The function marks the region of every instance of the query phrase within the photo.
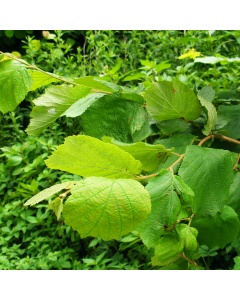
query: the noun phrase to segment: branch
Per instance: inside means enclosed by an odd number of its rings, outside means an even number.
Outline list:
[[[240,145],[240,141],[239,141],[235,139],[230,138],[226,136],[219,134],[212,134],[211,132],[211,134],[203,139],[199,142],[198,146],[202,146],[207,140],[216,138],[220,139],[233,143]]]

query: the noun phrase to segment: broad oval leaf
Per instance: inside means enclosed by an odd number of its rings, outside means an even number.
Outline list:
[[[193,91],[184,84],[177,80],[173,80],[172,82],[167,81],[163,81],[158,83],[153,83],[148,90],[142,93],[146,100],[146,107],[148,111],[156,121],[161,121],[182,118],[186,120],[194,120],[198,118],[201,112],[201,107],[197,98]]]
[[[27,70],[23,65],[18,62],[11,60],[5,60],[0,62],[0,112],[4,113],[12,111],[17,107],[19,103],[23,101],[29,90],[32,84],[32,80]]]
[[[141,163],[130,154],[111,144],[105,143],[95,138],[87,136],[80,135],[78,136],[71,136],[66,138],[64,144],[57,147],[57,149],[45,162],[49,168],[62,170],[85,177],[94,176],[113,178],[132,178],[141,172]]]
[[[63,210],[63,217],[66,224],[72,226],[83,238],[89,236],[100,238],[106,240],[117,239],[135,229],[141,222],[145,220],[151,209],[150,197],[148,193],[140,183],[134,180],[128,179],[110,179],[98,177],[90,177],[78,183],[71,191],[71,195],[65,203]]]

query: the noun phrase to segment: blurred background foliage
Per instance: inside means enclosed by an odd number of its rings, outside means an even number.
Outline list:
[[[210,86],[217,92],[215,103],[239,103],[240,89],[239,83],[240,65],[238,60],[228,60],[239,56],[240,50],[240,31],[174,30],[149,30],[145,31],[131,30],[37,30],[0,30],[0,51],[11,53],[42,69],[65,77],[100,76],[115,83],[128,86],[140,91],[150,82],[175,78],[185,83],[195,91],[205,86]],[[63,117],[43,132],[39,137],[27,136],[25,130],[29,122],[29,116],[33,105],[32,100],[41,95],[43,88],[28,94],[26,99],[19,105],[15,111],[4,115],[0,114],[0,197],[1,201],[0,210],[0,270],[55,269],[151,269],[151,253],[142,245],[136,231],[117,241],[105,242],[98,239],[89,238],[82,240],[77,232],[56,219],[55,215],[48,207],[48,203],[37,205],[34,209],[24,208],[23,203],[42,189],[65,180],[73,180],[77,177],[46,168],[44,161],[57,145],[61,144],[66,136],[81,133],[80,119]],[[237,255],[229,245],[226,249],[202,249],[202,258],[205,265],[209,268],[227,269],[238,268],[239,261],[233,258]],[[208,57],[204,62],[196,62],[194,59]],[[225,58],[221,62],[218,58]]]

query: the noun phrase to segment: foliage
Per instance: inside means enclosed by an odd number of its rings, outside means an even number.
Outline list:
[[[36,136],[52,133],[57,120],[67,129],[54,144],[53,153],[46,161],[48,168],[66,171],[74,175],[50,170],[54,180],[42,185],[38,173],[32,172],[31,184],[32,194],[24,198],[30,205],[48,198],[49,208],[42,204],[37,206],[54,212],[58,218],[78,231],[82,237],[92,236],[96,238],[88,246],[113,244],[118,242],[99,242],[101,238],[105,240],[116,239],[120,241],[120,250],[124,239],[136,242],[140,250],[155,268],[170,269],[188,269],[215,268],[220,256],[226,261],[239,254],[238,236],[239,230],[238,208],[239,166],[238,116],[237,111],[239,106],[237,80],[234,76],[230,84],[225,75],[235,64],[234,75],[239,73],[238,60],[234,54],[239,41],[237,32],[208,32],[196,33],[196,38],[191,38],[191,32],[148,32],[144,35],[134,31],[114,32],[107,31],[93,32],[89,31],[86,35],[83,64],[75,71],[69,66],[63,75],[60,68],[66,61],[64,54],[71,53],[71,49],[62,45],[62,32],[57,32],[44,41],[34,42],[24,61],[4,52],[0,58],[3,75],[7,67],[15,72],[8,75],[10,83],[13,76],[28,76],[19,88],[23,93],[13,95],[7,107],[1,106],[2,113],[13,110],[25,96],[30,94],[35,100],[27,132]],[[111,259],[105,257],[110,251],[102,249],[94,258],[84,258],[81,263],[68,264],[63,261],[62,265],[50,264],[50,268],[101,268],[130,268],[119,253]],[[61,59],[53,55],[54,61],[48,63],[49,69],[44,71],[35,66],[33,60],[42,47],[49,47],[51,39],[65,52]],[[3,156],[8,158],[7,167],[19,166],[15,174],[24,176],[25,167],[21,167],[22,159],[17,153],[3,146]],[[152,57],[153,42],[154,38],[172,39],[171,49],[158,56],[156,51]],[[47,191],[52,184],[60,184],[66,191],[53,199]],[[67,256],[68,252],[54,252],[52,261],[58,261],[58,255],[69,261]],[[67,132],[68,117],[71,124],[77,124],[77,132]],[[198,44],[198,34],[206,42],[205,47],[196,51]],[[237,257],[230,265],[221,264],[223,268],[238,268]],[[178,46],[187,43],[188,47],[181,54]],[[226,42],[232,39],[234,47],[229,50]],[[43,153],[40,165],[44,168],[43,160],[50,154]],[[7,94],[3,87],[0,91],[3,101]],[[138,262],[136,268],[152,267]],[[131,32],[131,43],[124,42]],[[114,41],[123,39],[123,47]],[[41,50],[39,66],[45,52]],[[97,46],[98,51],[92,50],[91,46]],[[77,135],[67,137],[63,143],[62,138],[73,134]],[[78,77],[87,74],[98,76]],[[35,196],[42,188],[46,190]],[[67,181],[74,182],[69,187]],[[163,42],[160,48],[168,45]],[[214,53],[213,46],[219,50]],[[145,244],[145,248],[141,245],[140,240]],[[52,192],[59,193],[58,188]],[[63,144],[55,148],[55,144]]]

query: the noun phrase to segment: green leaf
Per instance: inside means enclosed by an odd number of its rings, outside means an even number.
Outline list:
[[[215,94],[214,90],[210,87],[204,87],[197,95],[200,102],[206,112],[207,116],[207,122],[205,125],[203,130],[202,131],[205,136],[209,135],[214,128],[215,130],[216,121],[217,123],[217,113],[216,109],[212,103],[211,103],[213,100],[215,96]]]
[[[52,201],[51,202],[49,205],[49,208],[54,211],[55,214],[57,218],[57,220],[59,220],[62,212],[63,210],[63,199],[62,199],[58,197],[56,198]]]
[[[115,92],[115,89],[106,85],[106,81],[102,80],[99,80],[99,78],[92,76],[85,76],[87,77],[82,77],[74,80],[74,82],[84,86],[93,89],[93,92],[102,92],[111,93]]]
[[[158,176],[149,181],[146,188],[150,195],[152,204],[152,208],[151,212],[145,221],[138,228],[140,236],[144,244],[148,247],[153,247],[158,241],[160,236],[166,233],[166,229],[171,229],[177,220],[178,219],[178,215],[181,209],[181,204],[177,194],[175,190],[174,183],[174,178],[171,172],[167,170],[162,170]]]
[[[147,109],[154,119],[160,122],[166,120],[170,120],[174,119],[183,118],[186,120],[194,120],[199,117],[201,112],[201,108],[198,100],[194,92],[190,89],[184,84],[177,80],[173,80],[173,82],[164,81],[157,83],[152,83],[150,87],[143,95],[146,100]]]
[[[78,231],[82,238],[89,236],[105,239],[103,240],[117,239],[135,229],[141,222],[145,220],[151,209],[150,197],[148,193],[141,184],[134,180],[128,179],[110,179],[98,177],[90,177],[78,183],[71,191],[71,195],[64,204],[63,213],[63,217],[66,224],[71,226]]]
[[[141,163],[133,158],[133,156],[114,145],[103,142],[95,138],[87,136],[80,135],[78,136],[70,136],[66,138],[64,144],[57,147],[57,149],[53,153],[45,162],[49,168],[62,170],[85,177],[94,176],[114,178],[132,178],[141,172]]]
[[[90,106],[93,103],[104,96],[106,95],[102,93],[92,93],[81,99],[76,102],[67,109],[63,114],[64,115],[68,117],[76,117],[82,115]]]
[[[233,172],[232,153],[225,150],[205,148],[197,146],[191,145],[188,146],[182,163],[178,173],[185,183],[192,189],[195,194],[195,200],[193,206],[193,212],[203,215],[215,215],[227,203],[229,196],[229,192],[230,186],[233,180]]]
[[[216,212],[216,214],[212,215],[208,215],[200,216],[196,215],[193,219],[191,225],[198,230],[198,240],[199,244],[207,245],[210,248],[217,246],[221,248],[225,247],[229,243],[236,239],[239,231],[239,221],[237,213],[229,206],[224,206],[221,211]]]
[[[157,123],[157,127],[161,130],[162,134],[166,135],[170,135],[178,133],[180,133],[184,132],[189,129],[190,125],[191,124],[187,123],[182,119],[175,119],[171,120],[168,120]]]
[[[27,133],[37,136],[52,123],[59,117],[63,115],[68,109],[72,105],[77,101],[84,98],[91,92],[91,88],[80,86],[72,87],[65,85],[60,85],[62,86],[57,86],[46,89],[46,92],[37,99],[33,101],[36,106],[33,109],[31,113],[31,118],[30,124],[27,129]]]
[[[184,248],[183,250],[185,255],[189,258],[193,260],[195,260],[199,258],[199,250],[198,252],[199,247],[198,243],[196,238],[197,238],[198,233],[197,229],[196,229],[185,224],[178,224],[176,227],[176,229],[181,240],[184,244]]]
[[[6,112],[13,111],[17,107],[19,103],[23,101],[29,90],[32,84],[32,80],[28,72],[24,66],[18,62],[11,60],[5,60],[0,62],[0,110],[4,115]]]
[[[174,150],[172,149],[167,149],[162,145],[154,145],[141,142],[133,143],[131,144],[120,142],[109,137],[103,137],[102,139],[104,142],[111,143],[116,145],[121,149],[131,154],[135,159],[139,160],[142,164],[142,170],[146,171],[147,172],[151,172],[155,170],[158,166],[160,164],[164,162],[169,154]]]
[[[173,179],[174,186],[177,193],[179,197],[181,202],[181,206],[184,208],[192,206],[194,198],[194,193],[190,187],[182,180],[182,178],[176,175],[175,175]]]
[[[51,187],[44,190],[35,195],[27,201],[24,205],[25,206],[31,205],[29,206],[31,206],[36,204],[50,197],[55,194],[64,189],[71,189],[76,182],[77,181],[67,181],[69,182],[65,182],[51,186]]]
[[[234,179],[232,185],[231,184],[230,191],[229,200],[227,204],[228,205],[234,209],[238,214],[239,216],[240,214],[240,179],[240,173],[238,172],[237,171],[234,175]]]
[[[30,91],[33,91],[43,86],[50,84],[54,82],[59,82],[61,81],[56,78],[52,77],[50,73],[41,72],[36,70],[28,70],[29,73],[31,77],[33,82],[31,88],[30,86]]]
[[[180,255],[183,251],[184,245],[183,241],[179,240],[179,237],[174,233],[172,233],[167,235],[160,238],[158,243],[155,248],[155,254],[152,258],[152,262],[153,266],[162,266],[170,264],[179,259]]]
[[[218,109],[218,114],[217,125],[218,131],[224,131],[224,135],[226,135],[230,137],[235,139],[239,139],[240,137],[240,129],[239,131],[240,125],[240,117],[239,119],[240,111],[240,104],[238,105],[232,105],[230,106],[220,105]]]
[[[111,95],[108,95],[101,98],[96,102],[91,105],[88,109],[82,116],[82,120],[81,124],[86,135],[89,135],[100,139],[104,136],[110,136],[120,141],[128,143],[133,141],[132,137],[134,133],[141,129],[148,117],[147,113],[143,106],[138,103],[121,98],[115,94]]]

